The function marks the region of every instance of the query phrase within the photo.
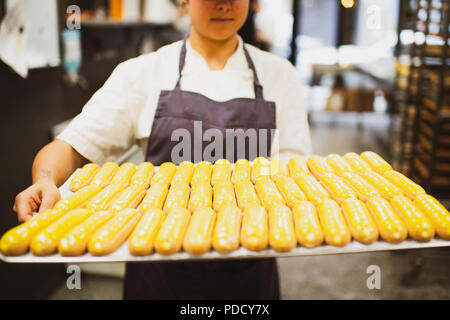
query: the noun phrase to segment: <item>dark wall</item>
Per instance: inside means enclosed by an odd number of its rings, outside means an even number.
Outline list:
[[[31,184],[31,167],[35,155],[51,138],[51,128],[58,123],[73,117],[81,111],[82,106],[107,77],[106,70],[102,78],[101,73],[97,74],[97,82],[91,79],[89,88],[83,90],[79,87],[72,87],[63,82],[63,69],[57,68],[31,70],[27,79],[23,79],[10,70],[4,63],[0,61],[0,105],[2,113],[0,120],[0,138],[3,155],[0,159],[0,165],[3,169],[0,181],[0,235],[17,224],[17,216],[11,209],[16,195]],[[0,264],[0,298],[46,298],[53,288],[62,281],[65,276],[63,265],[20,265]],[[99,65],[105,69],[104,63]],[[111,65],[109,69],[115,67]]]
[[[0,235],[17,224],[17,217],[11,208],[16,194],[31,183],[31,166],[34,155],[41,147],[49,141],[49,128],[60,120],[71,116],[76,110],[64,108],[64,97],[62,93],[61,72],[60,68],[44,69],[30,72],[28,79],[24,80],[12,71],[4,63],[0,61],[0,104],[2,115],[0,119],[0,145],[3,155],[0,159],[0,164],[3,169],[0,181]],[[64,270],[62,265],[25,265],[0,263],[0,299],[25,298],[45,298],[58,283],[62,281]],[[0,20],[4,15],[4,1],[0,1]]]
[[[31,166],[34,156],[39,149],[49,141],[49,128],[58,122],[76,113],[75,108],[70,108],[64,103],[63,88],[61,82],[61,69],[45,69],[31,72],[28,79],[24,80],[14,73],[4,64],[0,62],[0,103],[2,114],[0,121],[0,132],[1,146],[3,155],[0,159],[0,165],[2,169],[2,176],[0,186],[0,235],[17,224],[17,217],[11,208],[14,202],[15,195],[31,183]],[[42,298],[56,285],[63,275],[62,265],[12,265],[0,264],[0,298]]]

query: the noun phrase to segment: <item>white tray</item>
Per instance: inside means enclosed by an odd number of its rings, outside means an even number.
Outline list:
[[[130,254],[126,242],[116,251],[108,256],[100,257],[95,257],[88,253],[82,256],[76,257],[64,257],[59,254],[55,254],[47,257],[37,257],[30,253],[16,257],[6,257],[0,254],[0,259],[8,263],[85,263],[126,262],[176,261],[185,260],[235,259],[257,258],[280,257],[289,257],[308,256],[337,254],[360,253],[397,250],[444,247],[450,247],[450,241],[446,241],[438,239],[434,239],[426,243],[421,243],[408,239],[399,244],[394,245],[383,241],[378,241],[368,245],[364,245],[354,241],[341,248],[325,245],[310,249],[302,247],[298,247],[288,252],[282,253],[269,249],[258,252],[252,252],[242,247],[236,251],[229,254],[222,254],[215,251],[211,251],[200,256],[193,256],[185,252],[181,252],[168,256],[161,255],[156,253],[142,257],[135,257]]]
[[[126,262],[176,261],[185,260],[235,259],[280,257],[289,257],[308,256],[337,254],[360,253],[397,250],[430,248],[443,247],[450,247],[450,242],[437,238],[423,243],[408,239],[398,244],[391,244],[381,240],[375,242],[369,245],[365,245],[354,241],[343,247],[336,247],[323,244],[320,246],[311,249],[299,246],[288,252],[278,252],[272,249],[268,249],[257,252],[251,251],[241,247],[237,250],[228,254],[224,254],[214,251],[209,252],[199,256],[194,256],[186,252],[180,252],[172,255],[166,256],[155,253],[142,257],[136,257],[131,255],[127,247],[128,243],[126,242],[117,250],[113,253],[109,255],[101,257],[97,257],[87,253],[78,257],[65,257],[59,254],[55,254],[44,257],[39,257],[35,256],[30,252],[24,255],[13,257],[5,256],[0,253],[0,260],[9,263],[85,263]],[[69,189],[70,178],[60,188],[62,198],[67,197],[71,193]]]

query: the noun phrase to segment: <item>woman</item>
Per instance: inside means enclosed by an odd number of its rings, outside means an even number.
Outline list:
[[[21,221],[29,220],[35,211],[42,212],[51,207],[60,197],[58,188],[76,169],[89,161],[99,163],[116,159],[136,142],[145,150],[146,160],[158,165],[166,161],[173,161],[173,149],[178,145],[173,139],[173,133],[181,129],[195,137],[200,122],[202,133],[209,129],[215,129],[224,134],[222,147],[226,145],[226,128],[262,131],[277,129],[273,147],[270,139],[267,147],[271,154],[287,158],[295,154],[310,154],[311,147],[306,113],[302,103],[301,86],[294,67],[286,60],[244,44],[237,33],[247,18],[249,0],[183,0],[192,21],[192,30],[188,39],[171,44],[153,53],[130,60],[119,65],[105,84],[91,99],[80,114],[57,139],[42,149],[36,157],[33,166],[33,185],[18,195],[14,207]],[[124,291],[124,298],[201,299],[279,299],[279,289],[277,267],[274,259],[241,260],[127,264]],[[194,160],[194,155],[205,151],[205,143],[191,144],[192,152],[186,152],[180,160]],[[233,159],[241,150],[233,149],[223,153],[225,157]],[[246,143],[244,152],[249,156],[252,146]],[[250,143],[260,144],[262,139],[258,139]]]

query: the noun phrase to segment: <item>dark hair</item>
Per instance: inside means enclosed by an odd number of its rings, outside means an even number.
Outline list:
[[[247,20],[238,32],[239,34],[242,38],[244,42],[253,45],[257,44],[256,43],[256,34],[254,18],[255,13],[253,9],[253,4],[256,0],[250,0],[249,10]]]

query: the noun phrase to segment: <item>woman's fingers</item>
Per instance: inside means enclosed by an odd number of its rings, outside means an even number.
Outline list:
[[[43,188],[41,192],[42,200],[41,198],[41,203],[39,209],[39,213],[41,213],[47,210],[52,209],[56,202],[60,200],[60,193],[56,186],[48,186],[50,187]]]
[[[37,212],[41,213],[47,209],[51,209],[56,202],[60,199],[60,194],[58,189],[55,185],[51,184],[35,184],[17,195],[14,203],[13,209],[17,214],[20,222],[24,222],[30,220]]]
[[[32,218],[33,214],[37,208],[38,207],[32,197],[28,189],[23,192],[18,195],[17,195],[14,207],[14,211],[17,213],[19,221],[23,222],[27,221]]]

